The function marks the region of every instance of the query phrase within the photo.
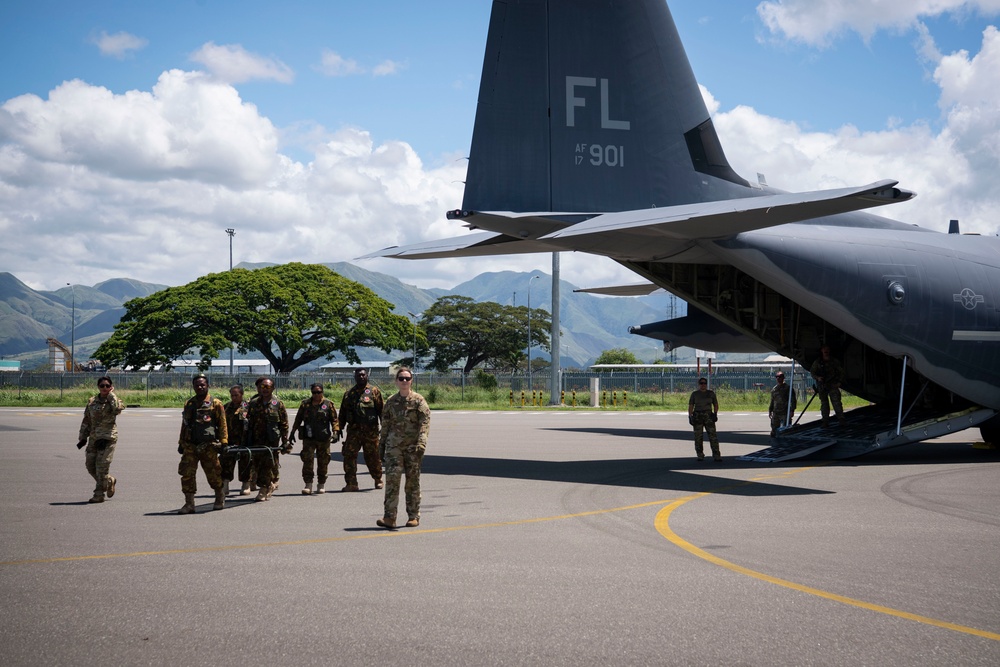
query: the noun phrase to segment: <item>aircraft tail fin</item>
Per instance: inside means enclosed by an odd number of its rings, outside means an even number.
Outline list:
[[[495,0],[492,9],[463,206],[467,211],[575,211],[602,212],[666,206],[745,196],[748,183],[734,172],[727,161],[669,11],[664,0],[630,0],[626,3],[596,0]]]

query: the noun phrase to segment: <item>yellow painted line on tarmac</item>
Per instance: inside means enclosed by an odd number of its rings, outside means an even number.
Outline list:
[[[678,535],[670,528],[669,521],[671,514],[677,509],[691,501],[722,491],[749,484],[754,481],[788,476],[812,468],[802,468],[779,474],[761,476],[747,482],[707,492],[690,495],[672,501],[658,512],[654,522],[657,531],[668,540],[682,549],[697,557],[734,572],[800,592],[867,610],[937,627],[993,640],[1000,641],[1000,634],[960,625],[851,598],[779,578],[738,565],[714,555],[690,543]]]
[[[432,534],[531,524],[606,514],[662,505],[670,501],[659,500],[649,502],[619,507],[571,514],[462,526],[422,529],[410,529],[406,528],[396,531],[388,531],[380,529],[368,534],[236,545],[225,545],[180,549],[61,557],[30,559],[0,562],[0,566],[9,566],[33,564],[43,564],[151,556],[201,553],[329,543],[365,539]]]

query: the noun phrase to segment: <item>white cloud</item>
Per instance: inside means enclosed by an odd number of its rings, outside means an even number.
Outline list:
[[[123,31],[110,35],[103,30],[98,36],[94,37],[92,41],[96,44],[98,48],[103,55],[110,56],[120,59],[124,59],[130,52],[142,49],[148,44],[148,40],[136,36]]]
[[[322,51],[320,64],[316,69],[323,74],[329,76],[348,76],[362,74],[366,71],[354,60],[344,58],[337,53],[328,49]]]
[[[999,229],[995,214],[1000,203],[1000,105],[1000,33],[993,27],[984,30],[981,52],[973,56],[964,51],[942,56],[925,32],[924,55],[937,58],[933,76],[941,91],[939,103],[944,114],[944,126],[938,131],[924,124],[905,126],[895,123],[882,132],[860,132],[849,124],[834,132],[807,132],[794,123],[766,116],[744,106],[715,114],[715,121],[728,156],[735,169],[746,177],[762,172],[771,186],[794,191],[862,184],[884,178],[899,179],[901,187],[918,192],[918,197],[910,202],[877,210],[879,214],[945,232],[950,218],[960,219],[963,231],[995,235]],[[709,109],[718,109],[718,102],[703,89]]]
[[[846,31],[855,31],[868,41],[879,29],[892,29],[896,30],[913,28],[922,17],[931,17],[949,13],[979,12],[988,15],[1000,12],[1000,0],[767,0],[758,4],[757,11],[759,16],[772,33],[785,35],[789,39],[817,46],[827,46],[835,38]]]
[[[383,76],[395,74],[404,66],[400,63],[395,62],[391,60],[385,60],[374,68],[372,72],[374,76]]]
[[[261,56],[248,52],[240,45],[217,45],[213,42],[209,42],[190,55],[190,59],[203,65],[213,76],[227,83],[238,83],[257,79],[272,80],[282,83],[291,83],[294,78],[294,72],[280,60]]]

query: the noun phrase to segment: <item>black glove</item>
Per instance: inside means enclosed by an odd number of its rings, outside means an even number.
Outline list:
[[[182,454],[183,456],[184,450],[183,445],[179,444],[177,450],[178,454]]]
[[[333,432],[333,437],[332,442],[335,443],[339,442],[341,438],[341,431],[337,430]]]
[[[689,415],[688,418],[689,424],[692,426],[694,426],[694,420],[693,415]]]
[[[81,438],[76,445],[77,449],[81,449],[85,447],[87,443],[87,438]]]
[[[718,414],[716,413],[712,413],[711,420],[713,423],[717,423],[718,419]]]

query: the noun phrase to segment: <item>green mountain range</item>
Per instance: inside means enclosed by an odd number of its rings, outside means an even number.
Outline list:
[[[44,364],[48,356],[46,338],[55,338],[68,346],[75,344],[77,360],[85,360],[108,337],[125,311],[124,303],[131,299],[148,295],[167,287],[125,278],[113,279],[92,286],[70,285],[51,292],[33,290],[9,273],[0,273],[0,357],[21,360],[24,368],[31,369]],[[561,280],[561,360],[564,367],[581,367],[591,363],[602,351],[613,348],[627,348],[643,361],[651,362],[664,356],[659,342],[627,333],[627,326],[666,319],[670,310],[670,296],[665,294],[642,297],[603,297],[573,292],[576,286]],[[449,290],[435,289],[425,290],[404,283],[390,275],[369,271],[348,263],[330,263],[325,265],[345,277],[362,284],[395,305],[398,314],[420,314],[442,296],[460,294],[481,301],[494,301],[502,304],[527,305],[529,281],[532,275],[540,275],[531,284],[531,307],[549,310],[551,306],[551,276],[538,272],[532,274],[507,271],[482,274]],[[378,361],[386,356],[380,352],[372,351],[365,358]],[[270,265],[242,263],[238,267],[251,269]],[[686,304],[677,300],[677,316],[684,314]],[[548,358],[545,353],[536,349],[533,358]],[[74,310],[76,326],[72,327]]]

